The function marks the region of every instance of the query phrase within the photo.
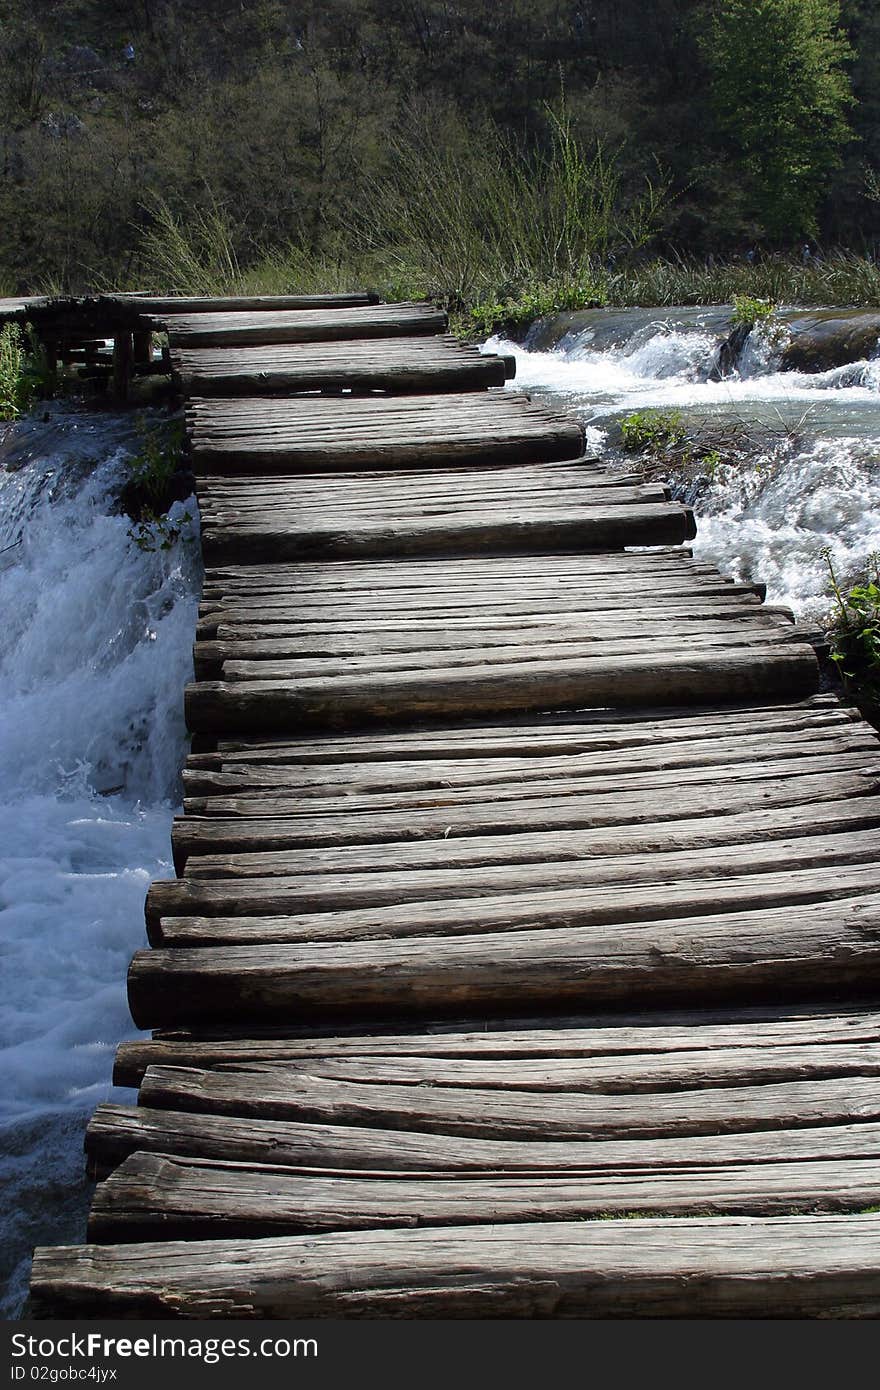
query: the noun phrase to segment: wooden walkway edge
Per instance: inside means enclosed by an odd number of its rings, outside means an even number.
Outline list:
[[[99,1105],[85,1140],[90,1173],[98,1180],[85,1245],[36,1251],[30,1292],[36,1317],[877,1317],[880,1310],[880,749],[873,729],[818,687],[823,637],[691,555],[694,515],[662,489],[583,457],[583,428],[505,385],[513,363],[455,343],[438,309],[349,297],[184,301],[135,295],[116,308],[168,331],[171,367],[185,399],[206,569],[186,715],[194,736],[173,843],[177,879],[153,884],[145,906],[150,948],[134,955],[128,980],[133,1019],[153,1035],[119,1047],[115,1081],[139,1088],[138,1105]]]

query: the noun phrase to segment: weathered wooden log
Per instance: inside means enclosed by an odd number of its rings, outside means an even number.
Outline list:
[[[880,1217],[851,1215],[769,1218],[733,1217],[526,1223],[509,1232],[493,1225],[411,1231],[351,1232],[255,1241],[164,1242],[156,1245],[70,1247],[36,1252],[31,1290],[37,1310],[56,1315],[257,1318],[368,1316],[417,1317],[767,1317],[876,1317],[880,1301]]]
[[[579,753],[602,747],[650,745],[693,739],[702,741],[742,734],[760,736],[788,729],[794,731],[816,727],[854,725],[864,732],[871,728],[852,707],[843,705],[837,698],[819,695],[798,702],[715,705],[696,712],[687,707],[662,711],[630,709],[623,711],[591,710],[552,712],[494,722],[455,724],[441,728],[386,731],[382,733],[277,738],[257,736],[219,740],[220,755],[226,760],[332,763],[498,756],[533,757],[562,752]]]
[[[164,296],[154,295],[147,292],[133,292],[107,296],[111,300],[117,300],[130,308],[151,315],[182,313],[189,314],[267,311],[272,312],[294,309],[326,309],[360,307],[380,303],[378,293],[371,291],[356,291],[348,293],[336,293],[305,295],[203,296],[170,295]]]
[[[526,1093],[548,1094],[547,1110],[526,1104],[526,1113],[545,1117],[554,1111],[554,1094],[610,1095],[608,1111],[587,1107],[590,1115],[645,1115],[639,1105],[620,1107],[614,1097],[673,1092],[672,1101],[692,1099],[698,1111],[702,1103],[695,1091],[724,1089],[725,1097],[708,1098],[707,1119],[726,1101],[729,1088],[762,1087],[768,1084],[830,1082],[856,1077],[856,1094],[867,1078],[880,1074],[880,1042],[864,1040],[818,1044],[718,1047],[628,1055],[574,1056],[495,1056],[470,1046],[476,1056],[418,1054],[412,1039],[403,1041],[401,1056],[390,1052],[391,1039],[386,1038],[384,1055],[360,1055],[353,1050],[357,1037],[348,1037],[349,1052],[340,1056],[321,1055],[321,1039],[305,1039],[302,1056],[296,1056],[296,1041],[288,1045],[292,1054],[286,1058],[224,1058],[219,1064],[219,1094],[227,1100],[253,1086],[256,1104],[264,1093],[284,1099],[287,1082],[295,1083],[295,1105],[307,1104],[316,1077],[360,1086],[392,1087],[414,1087],[415,1113],[420,1113],[425,1088],[441,1087],[440,1109],[455,1112],[456,1098],[446,1092],[493,1091],[516,1092],[513,1101],[524,1100]],[[180,1073],[185,1072],[184,1091],[191,1101],[172,1102],[170,1109],[214,1109],[213,1101],[200,1105],[201,1086],[212,1069],[170,1061],[156,1063],[140,1099],[148,1105],[165,1105],[156,1091],[175,1095]],[[822,1091],[796,1093],[811,1100],[834,1093],[831,1086]],[[476,1112],[466,1098],[467,1112],[472,1120]],[[426,1113],[430,1113],[434,1097],[428,1096]],[[404,1110],[409,1114],[412,1102],[403,1099]]]
[[[307,530],[294,525],[282,514],[275,516],[268,512],[260,523],[207,527],[204,539],[205,557],[213,563],[233,562],[256,552],[270,560],[290,560],[317,555],[338,558],[444,554],[461,552],[502,553],[528,548],[537,551],[580,547],[597,550],[627,545],[676,544],[696,535],[692,511],[679,503],[602,507],[576,511],[538,510],[525,515],[493,516],[485,512],[454,519],[417,521],[348,527],[333,525]]]
[[[872,893],[878,883],[865,861],[818,867],[822,857],[807,861],[811,867],[727,877],[668,878],[658,864],[656,875],[637,873],[630,878],[609,868],[605,876],[600,869],[566,886],[512,885],[510,892],[487,890],[486,895],[426,892],[411,898],[390,894],[372,905],[362,903],[295,907],[273,879],[262,881],[262,897],[247,893],[248,880],[212,897],[213,914],[167,915],[150,924],[150,939],[156,944],[189,947],[400,939],[418,936],[471,936],[502,930],[536,930],[604,925],[617,921],[659,921],[711,913],[781,907]],[[229,898],[250,910],[237,914],[223,910]]]
[[[484,1080],[502,1064],[512,1062],[523,1079],[543,1064],[561,1078],[569,1065],[582,1065],[582,1074],[600,1077],[608,1067],[621,1088],[649,1076],[659,1090],[662,1078],[689,1076],[688,1084],[707,1084],[708,1078],[743,1072],[736,1058],[748,1053],[750,1075],[767,1068],[774,1079],[784,1079],[776,1067],[788,1067],[788,1058],[803,1059],[804,1066],[821,1067],[821,1059],[829,1050],[840,1060],[845,1050],[858,1059],[864,1043],[871,1047],[880,1041],[880,1011],[813,1008],[809,1010],[729,1009],[720,1014],[702,1010],[547,1020],[540,1027],[492,1019],[479,1032],[454,1025],[435,1025],[429,1033],[410,1027],[334,1035],[268,1033],[254,1038],[235,1032],[216,1036],[187,1031],[124,1042],[117,1048],[113,1078],[118,1086],[138,1086],[148,1065],[160,1065],[204,1068],[227,1064],[282,1062],[322,1065],[343,1060],[408,1062],[413,1059],[442,1070],[449,1062],[464,1085],[472,1063],[479,1067]]]
[[[764,735],[744,729],[725,737],[720,729],[715,738],[683,737],[653,741],[650,733],[642,738],[623,727],[614,736],[597,733],[591,744],[589,733],[569,751],[548,750],[544,756],[523,752],[515,757],[515,745],[494,753],[490,745],[483,756],[447,757],[395,758],[354,761],[325,762],[299,762],[293,752],[285,759],[255,745],[252,762],[245,754],[192,755],[183,769],[184,785],[188,794],[232,793],[245,790],[292,788],[302,797],[351,796],[405,789],[422,789],[552,780],[562,777],[607,776],[613,773],[668,768],[688,768],[795,759],[813,756],[862,754],[866,760],[880,755],[876,739],[867,726],[845,722],[801,728],[768,729]]]
[[[880,980],[880,910],[877,895],[826,902],[800,900],[795,906],[648,921],[615,920],[611,925],[529,928],[523,912],[519,929],[392,940],[346,940],[141,951],[134,956],[129,973],[129,1002],[138,1027],[174,1026],[252,1020],[269,1024],[313,1016],[384,1015],[514,1008],[534,1005],[589,1007],[652,999],[668,1001],[741,995],[791,997],[830,987],[844,993],[875,988]],[[513,899],[509,916],[518,911]]]
[[[454,814],[448,806],[436,813],[410,811],[397,815],[351,818],[343,825],[337,815],[311,821],[291,815],[271,817],[184,817],[175,819],[172,840],[177,873],[190,855],[242,853],[396,843],[415,852],[424,839],[442,841],[445,856],[450,837],[461,837],[462,863],[467,862],[469,837],[503,836],[507,854],[511,834],[557,832],[670,821],[706,815],[720,816],[770,808],[811,806],[823,801],[839,803],[850,796],[877,804],[871,795],[880,779],[858,773],[826,772],[811,776],[784,775],[778,780],[757,780],[726,788],[712,782],[649,798],[622,790],[610,795],[571,796],[543,802],[530,800],[526,806],[509,803],[487,806],[471,805]],[[483,858],[486,843],[473,845],[471,862],[494,862]]]
[[[428,675],[400,673],[389,679],[335,681],[329,685],[304,682],[292,687],[283,682],[204,682],[188,685],[185,695],[186,720],[192,733],[215,733],[258,729],[266,733],[305,727],[343,727],[348,724],[479,713],[501,710],[533,710],[581,704],[641,705],[652,702],[669,705],[761,696],[804,697],[818,687],[818,662],[811,647],[767,648],[755,653],[713,651],[711,655],[670,652],[665,660],[623,655],[612,662],[558,663],[551,661],[509,666],[441,669]]]
[[[750,607],[756,615],[761,613],[759,586],[703,577],[666,578],[649,574],[622,594],[619,577],[549,585],[502,586],[470,584],[465,592],[450,592],[443,586],[427,592],[371,591],[366,583],[357,594],[326,593],[301,595],[294,586],[268,593],[207,596],[199,604],[199,617],[217,622],[243,620],[268,621],[274,617],[321,624],[370,618],[430,620],[432,616],[481,614],[489,611],[517,613],[527,604],[532,615],[590,612],[613,612],[621,618],[642,617],[643,623],[652,608],[699,610],[702,606],[720,611],[719,618],[729,605]]]
[[[189,395],[274,395],[292,391],[353,388],[358,390],[421,391],[460,391],[502,385],[515,374],[515,358],[480,353],[447,337],[421,337],[322,343],[318,349],[301,344],[191,349],[176,349],[173,355],[174,370],[183,390]]]
[[[336,305],[315,307],[234,309],[212,312],[174,312],[164,306],[153,314],[168,331],[171,344],[179,347],[242,346],[272,343],[325,342],[345,339],[382,338],[441,333],[447,328],[447,316],[443,311],[421,304],[365,305],[358,303],[350,306]]]
[[[553,657],[565,660],[576,660],[600,654],[610,657],[667,648],[671,639],[686,636],[689,649],[748,647],[794,643],[809,643],[821,661],[829,650],[829,641],[820,629],[738,623],[693,625],[687,633],[665,631],[661,634],[647,627],[630,635],[602,635],[594,626],[587,637],[571,630],[566,641],[562,629],[529,629],[519,636],[510,630],[481,632],[479,646],[473,645],[473,634],[466,637],[444,632],[442,644],[413,632],[373,637],[323,640],[299,636],[243,642],[232,639],[198,641],[194,646],[194,670],[196,680],[277,678],[283,667],[295,678],[327,675],[331,669],[343,673],[443,666],[471,665],[480,660],[501,664]],[[338,651],[340,645],[349,647],[353,655]]]
[[[165,1110],[105,1103],[97,1107],[87,1129],[85,1144],[92,1175],[103,1177],[136,1151],[292,1168],[427,1173],[506,1172],[527,1174],[602,1173],[617,1177],[623,1172],[665,1172],[728,1164],[770,1165],[782,1161],[880,1159],[880,1125],[868,1121],[785,1130],[759,1130],[736,1133],[652,1139],[556,1140],[514,1141],[343,1125],[313,1124]]]
[[[609,885],[664,884],[663,899],[678,912],[683,897],[674,885],[695,882],[694,904],[700,904],[699,880],[728,878],[726,891],[732,891],[738,876],[779,879],[779,873],[839,866],[844,878],[859,872],[880,854],[880,830],[865,831],[854,842],[851,832],[823,836],[806,836],[750,845],[733,843],[712,850],[592,857],[585,862],[548,861],[518,865],[493,865],[471,868],[464,882],[460,868],[323,876],[291,872],[287,875],[211,881],[205,879],[154,881],[146,897],[145,912],[152,942],[213,940],[210,924],[193,924],[178,937],[173,919],[163,928],[164,916],[244,918],[345,911],[441,900],[445,902],[510,893],[526,894]],[[229,927],[221,927],[219,939],[226,940]],[[829,873],[828,888],[833,892],[835,876]],[[247,936],[260,930],[257,924],[250,925]]]
[[[621,800],[640,791],[645,793],[641,819],[645,819],[659,799],[649,794],[669,787],[687,788],[724,779],[730,784],[769,780],[776,776],[802,777],[825,772],[832,775],[854,771],[866,778],[877,778],[876,749],[845,748],[819,744],[802,748],[799,759],[767,757],[739,762],[722,760],[690,766],[661,758],[641,771],[637,757],[608,754],[602,765],[593,768],[586,758],[568,778],[560,770],[546,780],[521,777],[516,773],[503,772],[496,779],[488,771],[444,788],[398,786],[387,791],[347,792],[344,787],[328,787],[326,795],[313,794],[304,804],[295,787],[286,785],[183,799],[186,812],[191,815],[254,818],[297,817],[304,826],[324,827],[332,814],[337,816],[337,843],[344,843],[344,834],[352,827],[356,838],[363,838],[362,811],[369,811],[376,817],[373,829],[406,825],[406,818],[411,816],[410,833],[418,827],[426,830],[440,818],[445,819],[444,838],[457,831],[464,817],[488,808],[491,815],[502,811],[505,802],[515,802],[525,811],[537,814],[555,799],[619,794]],[[869,790],[867,780],[861,790]]]
[[[780,1215],[801,1212],[858,1212],[880,1203],[880,1160],[733,1165],[663,1175],[627,1173],[612,1177],[393,1178],[295,1173],[266,1167],[224,1164],[139,1153],[130,1156],[96,1191],[89,1219],[88,1240],[94,1244],[136,1241],[250,1238],[311,1232],[507,1222],[566,1221],[613,1215],[718,1214]]]

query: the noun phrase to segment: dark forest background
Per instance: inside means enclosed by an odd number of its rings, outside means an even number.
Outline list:
[[[844,249],[872,258],[880,208],[872,172],[880,163],[880,6],[873,0],[605,0],[560,3],[556,0],[321,0],[134,0],[62,0],[36,3],[0,2],[0,284],[3,292],[139,284],[157,278],[156,241],[179,241],[176,252],[210,283],[274,261],[329,280],[358,252],[409,236],[402,209],[409,195],[430,222],[431,208],[461,202],[477,190],[486,205],[495,168],[518,160],[539,199],[576,185],[603,229],[580,249],[610,267],[625,257],[725,258]],[[518,197],[516,180],[491,193],[500,208]],[[451,232],[439,225],[421,234],[448,242]],[[509,215],[534,222],[536,213],[525,204]]]

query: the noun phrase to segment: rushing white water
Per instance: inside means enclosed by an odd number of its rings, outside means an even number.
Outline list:
[[[698,529],[694,552],[734,577],[765,580],[770,600],[791,605],[800,616],[821,618],[828,610],[828,571],[821,551],[828,546],[839,575],[855,572],[880,545],[880,360],[874,357],[814,374],[779,370],[779,352],[786,335],[752,332],[734,375],[721,380],[711,380],[719,345],[729,325],[718,311],[634,311],[597,314],[589,329],[565,337],[554,351],[529,350],[536,334],[522,347],[494,338],[485,347],[515,354],[518,372],[512,386],[575,408],[588,425],[588,447],[620,464],[619,421],[632,412],[655,409],[680,411],[685,423],[732,425],[755,433],[761,443],[746,466],[719,468],[696,499]]]
[[[190,522],[171,551],[143,552],[129,536],[130,521],[114,508],[127,457],[140,443],[132,417],[89,416],[54,407],[46,418],[9,429],[0,459],[0,709],[0,947],[5,985],[0,1010],[3,1088],[0,1104],[0,1170],[5,1186],[1,1272],[6,1284],[3,1313],[14,1316],[25,1294],[32,1245],[82,1239],[87,1188],[83,1178],[82,1131],[95,1104],[109,1095],[115,1042],[133,1033],[124,989],[131,952],[143,943],[143,899],[150,879],[170,875],[170,826],[183,750],[182,689],[189,672],[196,603],[197,551]]]

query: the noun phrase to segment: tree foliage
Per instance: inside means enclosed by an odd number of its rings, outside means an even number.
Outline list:
[[[817,209],[833,170],[841,164],[842,149],[851,133],[846,114],[853,98],[844,65],[853,53],[840,25],[839,0],[723,0],[712,18],[705,47],[718,129],[729,138],[742,177],[745,208],[760,230],[777,243],[818,232]]]
[[[742,249],[762,233],[790,247],[806,233],[858,248],[875,232],[876,207],[865,195],[865,167],[880,144],[880,19],[872,0],[694,0],[369,0],[94,0],[0,0],[0,292],[138,282],[144,270],[138,253],[159,209],[197,242],[222,224],[227,252],[242,270],[271,256],[302,255],[331,267],[354,227],[371,214],[373,191],[400,162],[401,148],[428,150],[430,167],[478,168],[500,131],[505,148],[527,149],[537,177],[557,138],[548,110],[565,110],[580,151],[613,155],[614,207],[635,208],[660,167],[673,187],[661,249],[694,255]],[[849,114],[856,138],[846,144],[848,71],[857,102]]]

